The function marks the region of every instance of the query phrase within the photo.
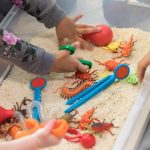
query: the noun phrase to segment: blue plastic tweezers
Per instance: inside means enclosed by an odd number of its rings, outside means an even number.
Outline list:
[[[67,101],[66,105],[71,105],[71,106],[63,112],[67,113],[71,113],[70,112],[84,104],[86,102],[100,92],[104,90],[108,87],[115,82],[116,79],[120,80],[126,78],[129,74],[130,70],[128,66],[129,65],[123,64],[121,64],[117,66],[114,71],[114,74],[110,75],[109,75],[101,80],[95,83],[91,86],[75,96],[69,100]],[[121,78],[117,77],[118,73],[118,70],[122,68],[120,67],[126,67],[127,71],[127,73],[123,76]]]

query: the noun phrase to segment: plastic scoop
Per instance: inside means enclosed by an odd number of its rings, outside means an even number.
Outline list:
[[[41,92],[46,86],[47,82],[44,78],[40,77],[38,77],[34,79],[30,82],[30,86],[31,88],[34,92],[34,101],[42,102],[41,101]],[[37,119],[36,120],[40,121],[40,118],[38,114],[38,110],[35,106],[33,109],[33,118]]]

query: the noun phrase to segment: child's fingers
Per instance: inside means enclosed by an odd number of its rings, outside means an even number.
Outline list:
[[[85,72],[90,68],[86,65],[81,64],[83,63],[78,62],[77,66],[77,70],[82,71],[80,72]]]
[[[85,59],[83,57],[79,56],[75,56],[76,59]]]
[[[83,47],[85,49],[89,50],[93,50],[93,48],[91,44],[83,39],[79,37],[78,40],[80,43],[82,48]]]
[[[75,42],[71,45],[73,46],[77,49],[80,48],[80,42],[78,41]]]
[[[59,61],[63,59],[64,59],[64,57],[70,56],[70,51],[66,50],[60,50],[62,51],[58,51],[56,56],[56,60]]]
[[[76,22],[83,17],[83,14],[78,14],[80,15],[75,16],[73,19],[74,22]]]
[[[89,27],[87,28],[77,28],[77,32],[80,34],[88,34],[98,32],[102,31],[98,28],[94,27]]]
[[[143,79],[145,74],[146,69],[150,63],[149,56],[150,55],[147,55],[139,62],[138,67],[138,76],[140,83]]]
[[[60,51],[59,51],[56,59],[59,60],[63,59],[64,57],[69,56],[71,55],[69,50],[62,50]],[[74,46],[76,48],[80,48],[80,43],[77,41],[73,43],[72,46]]]
[[[76,27],[79,28],[86,28],[93,27],[95,26],[84,24],[76,24]]]
[[[49,133],[50,133],[54,126],[56,122],[56,120],[51,120],[49,121],[48,121],[44,128],[45,131]]]
[[[140,64],[139,63],[138,69],[138,73],[137,73],[139,81],[139,82],[143,82],[142,81],[144,77],[146,68]]]

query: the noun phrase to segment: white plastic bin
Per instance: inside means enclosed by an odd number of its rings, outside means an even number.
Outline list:
[[[93,1],[85,0],[76,0],[76,5],[74,2],[74,7],[72,7],[72,11],[68,15],[72,16],[76,15],[80,13],[84,13],[85,17],[79,22],[84,22],[92,24],[101,24],[99,23],[107,24],[118,27],[137,27],[145,30],[150,31],[150,2],[145,0],[136,0],[138,1],[132,0],[91,0]],[[139,95],[131,111],[128,116],[127,120],[123,128],[114,145],[113,150],[131,150],[135,149],[139,143],[144,132],[146,126],[149,119],[150,97],[149,92],[150,94],[150,80],[146,77],[141,88]],[[35,22],[35,18],[31,17],[25,13],[21,11],[14,6],[8,14],[2,24],[8,30],[18,35],[22,38],[26,40],[30,40],[30,38],[34,36],[38,33],[46,32],[42,24]],[[150,77],[150,68],[147,73]],[[59,3],[65,5],[65,3]],[[66,4],[68,8],[70,6]],[[25,26],[23,25],[25,21]]]

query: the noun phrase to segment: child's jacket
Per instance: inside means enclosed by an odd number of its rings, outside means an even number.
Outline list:
[[[16,65],[20,67],[29,72],[37,74],[45,74],[49,73],[51,67],[54,61],[55,57],[53,54],[50,54],[46,52],[41,48],[32,45],[20,39],[11,33],[4,31],[1,27],[0,29],[0,57],[7,60],[12,62]],[[38,21],[44,24],[47,28],[51,28],[55,26],[63,19],[65,15],[63,10],[57,5],[55,0],[10,0],[12,4],[14,4],[28,13],[33,16],[36,17]],[[3,0],[1,0],[2,3]]]

